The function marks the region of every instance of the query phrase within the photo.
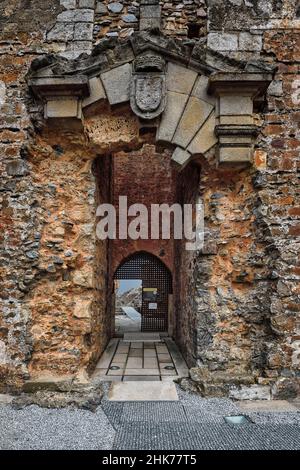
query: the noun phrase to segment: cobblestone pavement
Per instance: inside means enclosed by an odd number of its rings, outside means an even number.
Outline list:
[[[109,402],[106,393],[101,404],[94,413],[86,410],[66,408],[62,409],[47,409],[32,405],[18,410],[7,404],[0,406],[0,449],[73,449],[159,450],[236,450],[264,450],[273,449],[300,450],[300,411],[274,412],[241,411],[236,403],[231,400],[223,398],[204,399],[198,396],[184,392],[178,388],[179,402]],[[233,425],[225,423],[224,416],[246,415],[249,420],[243,425]],[[108,382],[103,386],[108,389]]]

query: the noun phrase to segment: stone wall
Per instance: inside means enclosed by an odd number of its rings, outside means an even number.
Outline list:
[[[254,164],[247,168],[217,168],[214,152],[201,161],[201,175],[198,189],[192,185],[192,198],[198,193],[205,203],[206,243],[202,253],[187,254],[177,245],[176,266],[183,272],[177,284],[180,302],[177,314],[177,339],[192,368],[191,377],[206,394],[230,394],[235,397],[265,397],[283,398],[296,395],[299,382],[300,345],[299,304],[299,161],[300,84],[299,57],[299,6],[295,0],[274,1],[212,0],[206,2],[185,0],[178,2],[161,2],[163,32],[194,48],[194,56],[221,70],[243,70],[247,61],[250,68],[259,69],[261,59],[278,70],[268,92],[267,102],[256,102],[256,120],[261,127],[254,154]],[[41,103],[30,94],[25,79],[31,63],[36,58],[50,52],[74,59],[82,52],[89,53],[94,45],[103,46],[102,38],[130,36],[137,27],[140,9],[139,2],[105,2],[85,0],[37,1],[3,0],[0,7],[0,108],[1,242],[0,265],[1,274],[0,367],[2,389],[20,387],[27,378],[42,374],[73,375],[92,366],[104,347],[110,334],[108,286],[108,257],[106,244],[96,243],[94,229],[96,203],[109,200],[108,175],[111,162],[103,155],[127,151],[143,158],[147,153],[147,137],[141,138],[136,117],[127,110],[116,113],[105,107],[95,116],[86,119],[85,129],[49,130],[43,119]],[[191,167],[187,167],[182,187],[187,189]],[[201,40],[196,44],[196,34]]]

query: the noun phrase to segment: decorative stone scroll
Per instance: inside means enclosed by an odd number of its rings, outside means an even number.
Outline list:
[[[134,71],[132,77],[130,100],[131,108],[136,115],[144,119],[153,119],[160,115],[164,111],[166,104],[166,90],[165,67],[165,60],[153,51],[147,51],[136,58],[134,62]]]

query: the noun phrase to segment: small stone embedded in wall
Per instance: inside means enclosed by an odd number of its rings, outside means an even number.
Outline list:
[[[120,13],[123,9],[124,7],[122,3],[118,2],[111,2],[113,3],[109,3],[107,7],[110,12],[115,13]]]

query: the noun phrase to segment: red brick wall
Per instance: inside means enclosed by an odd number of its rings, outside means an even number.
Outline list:
[[[113,156],[113,174],[112,181],[113,191],[112,200],[117,209],[119,196],[128,196],[128,208],[131,204],[138,203],[143,203],[149,210],[152,203],[160,204],[165,203],[172,205],[176,200],[176,172],[171,165],[171,154],[166,151],[163,153],[157,153],[154,146],[147,144],[140,150],[127,153],[120,152]],[[138,251],[146,251],[155,255],[161,259],[172,272],[173,268],[174,244],[172,240],[126,240],[114,240],[111,244],[112,266],[112,274],[123,260],[130,255]],[[149,232],[151,227],[149,223]]]

